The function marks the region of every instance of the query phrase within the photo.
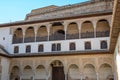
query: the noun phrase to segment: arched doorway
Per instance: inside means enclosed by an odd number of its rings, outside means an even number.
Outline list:
[[[65,80],[64,67],[61,61],[57,60],[56,60],[51,63],[52,71],[52,80]]]

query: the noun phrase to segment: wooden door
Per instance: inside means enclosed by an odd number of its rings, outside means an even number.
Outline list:
[[[52,80],[65,80],[65,77],[63,67],[53,67],[52,70]]]

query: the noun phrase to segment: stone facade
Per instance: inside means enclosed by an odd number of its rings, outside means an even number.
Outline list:
[[[52,72],[51,69],[51,63],[55,61],[59,61],[62,62],[62,63],[64,67],[64,72],[66,76],[64,76],[68,79],[66,80],[72,80],[70,79],[75,80],[73,79],[81,80],[86,78],[84,77],[87,77],[95,80],[98,79],[102,80],[105,79],[110,78],[108,77],[113,76],[114,68],[113,63],[113,59],[112,54],[98,54],[94,55],[81,55],[77,56],[79,55],[65,56],[55,56],[49,57],[51,56],[45,57],[38,57],[22,58],[15,58],[11,59],[10,72],[11,72],[14,67],[17,66],[19,69],[19,73],[20,71],[19,75],[22,80],[27,80],[25,79],[26,77],[24,74],[26,73],[24,69],[25,69],[26,66],[30,66],[32,71],[30,76],[30,73],[29,76],[27,78],[31,79],[29,78],[33,77],[36,80],[38,79],[36,78],[42,79],[43,77],[37,74],[39,73],[36,72],[36,68],[40,65],[40,66],[44,66],[45,70],[45,75],[44,80],[46,79],[50,79],[52,77],[51,72]],[[110,73],[107,72],[107,70],[111,69]],[[75,69],[79,70],[77,73]],[[91,72],[91,70],[93,70],[96,72]],[[78,66],[76,67],[74,67],[74,66]],[[88,71],[87,73],[85,72]],[[73,66],[72,68],[71,66],[72,66]],[[104,78],[103,76],[104,74]],[[37,75],[39,76],[36,76]]]
[[[34,13],[32,12],[26,16],[26,20],[32,20],[41,19],[39,20],[52,19],[61,18],[61,17],[63,18],[73,16],[77,16],[91,14],[98,13],[107,12],[111,12],[113,7],[113,1],[109,0],[105,1],[92,1],[84,2],[79,4],[69,5],[64,6],[50,9],[45,9],[41,11]]]
[[[117,21],[115,13],[114,8],[116,11],[116,6],[113,7],[113,2],[118,3],[113,0],[92,0],[77,4],[62,6],[60,7],[53,5],[46,7],[33,10],[28,15],[27,13],[25,21],[11,22],[13,23],[0,24],[0,80],[119,80],[119,59],[120,61],[119,54],[119,41],[120,41],[118,36],[119,30],[117,26],[115,21]],[[115,52],[111,51],[115,45],[116,44]],[[117,28],[118,30],[116,30],[116,26]]]

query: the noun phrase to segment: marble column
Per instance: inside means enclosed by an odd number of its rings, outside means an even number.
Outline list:
[[[65,37],[65,41],[66,39],[67,33],[66,35],[67,31],[66,33],[67,29],[67,25],[69,24],[65,23],[62,25],[64,25]]]
[[[66,72],[65,74],[65,80],[69,79],[68,78],[68,74]]]
[[[48,38],[48,42],[50,39],[50,27],[53,25],[49,24],[47,26]]]
[[[25,41],[25,33],[26,29],[23,29],[23,44]]]
[[[81,78],[79,79],[82,80],[83,76],[83,75],[84,74],[80,73]]]
[[[65,31],[65,41],[66,39],[66,29]]]
[[[32,79],[33,80],[34,80],[34,74]]]
[[[22,74],[20,77],[20,80],[22,80]]]
[[[94,36],[96,39],[96,30],[97,20],[93,20],[93,24],[94,30]]]
[[[79,32],[79,40],[81,37],[81,30],[82,22],[81,21],[77,21],[78,28]]]
[[[99,80],[99,73],[96,73],[97,79],[98,80]]]

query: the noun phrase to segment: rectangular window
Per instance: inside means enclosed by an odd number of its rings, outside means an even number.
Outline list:
[[[75,43],[70,43],[69,45],[69,49],[72,50],[76,50],[76,46]]]
[[[31,51],[31,47],[32,46],[28,45],[26,47],[26,53],[30,53]]]
[[[38,52],[43,52],[44,51],[44,47],[41,43],[41,45],[39,45],[38,50]]]
[[[14,53],[19,53],[19,46],[15,46],[14,49]]]
[[[56,44],[52,44],[52,51],[56,51]]]
[[[61,44],[59,43],[56,43],[52,44],[52,51],[61,51]]]
[[[85,42],[85,50],[91,49],[91,42]]]
[[[101,47],[100,45],[101,49],[107,49],[107,41],[101,41],[101,45],[100,43]]]
[[[61,44],[59,42],[57,45],[57,51],[61,51]]]

